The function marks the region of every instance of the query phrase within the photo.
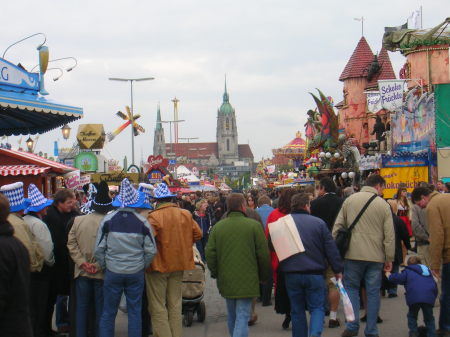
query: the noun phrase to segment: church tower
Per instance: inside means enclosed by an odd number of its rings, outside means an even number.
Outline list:
[[[154,135],[153,154],[154,156],[161,155],[166,158],[166,146],[164,134],[164,129],[162,128],[161,117],[160,108],[159,104],[158,104],[156,125]]]
[[[216,133],[218,150],[218,158],[220,165],[232,165],[234,162],[239,160],[238,143],[238,137],[236,121],[235,110],[229,102],[229,96],[227,91],[226,80],[225,78],[225,91],[223,95],[223,102],[218,111],[217,120],[217,129]]]

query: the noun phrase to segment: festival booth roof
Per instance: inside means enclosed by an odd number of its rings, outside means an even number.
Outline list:
[[[60,104],[39,95],[12,92],[0,90],[0,136],[23,135],[41,133],[57,128],[82,117],[83,113],[83,108]]]
[[[211,185],[190,185],[190,189],[194,191],[217,191],[217,188],[215,186]]]
[[[62,174],[77,170],[77,169],[39,156],[32,153],[13,150],[10,149],[0,148],[0,162],[6,165],[0,165],[0,175],[3,176],[14,175],[12,176],[21,175],[37,175],[43,173],[52,172]]]
[[[224,191],[230,191],[232,190],[227,184],[223,182],[223,184],[222,182],[219,188],[219,190]]]

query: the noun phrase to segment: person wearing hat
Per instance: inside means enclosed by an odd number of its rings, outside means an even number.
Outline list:
[[[113,209],[108,187],[106,182],[102,180],[94,198],[91,202],[89,209],[90,214],[76,217],[68,236],[67,246],[71,257],[75,264],[74,271],[76,302],[76,337],[87,337],[87,326],[89,307],[90,302],[95,302],[95,325],[98,336],[99,328],[99,323],[103,307],[103,273],[100,266],[95,260],[94,253],[96,237],[100,224],[107,213]]]
[[[146,271],[146,286],[154,337],[181,337],[182,333],[182,279],[184,270],[191,270],[195,268],[193,254],[193,244],[202,238],[202,232],[189,211],[182,209],[176,204],[172,202],[174,195],[170,193],[169,188],[165,183],[160,183],[154,191],[154,199],[156,199],[156,209],[148,215],[148,219],[153,228],[158,252],[150,267]]]
[[[30,201],[24,197],[24,190],[22,182],[16,182],[16,183],[0,186],[0,192],[8,199],[10,206],[10,213],[7,220],[14,227],[14,236],[26,247],[29,254],[30,262],[30,272],[38,272],[42,269],[44,261],[44,256],[41,248],[34,238],[29,228],[23,219],[24,210],[29,206]]]
[[[50,272],[49,268],[54,264],[53,244],[49,230],[47,226],[42,220],[46,213],[47,207],[51,205],[53,201],[44,197],[34,184],[28,185],[28,198],[31,203],[25,211],[26,215],[22,218],[28,226],[34,238],[42,249],[44,256],[44,264],[41,271],[36,271],[31,273],[31,301],[30,305],[31,319],[34,336],[39,337],[47,336],[46,319],[45,315],[50,285]]]
[[[10,213],[10,205],[8,199],[4,195],[0,194],[0,336],[33,336],[31,325],[29,308],[30,298],[30,261],[28,252],[24,245],[13,234],[15,229],[11,225],[8,220]]]
[[[103,218],[98,230],[95,247],[95,258],[100,267],[104,270],[104,283],[103,287],[104,303],[99,325],[100,331],[100,337],[113,337],[115,321],[121,296],[124,291],[127,301],[128,321],[128,337],[141,337],[142,325],[141,311],[142,307],[142,295],[144,287],[144,269],[148,267],[156,254],[156,247],[152,230],[146,218],[139,214],[139,210],[146,207],[145,194],[134,189],[126,177],[121,183],[120,193],[114,200],[112,205],[119,208]]]

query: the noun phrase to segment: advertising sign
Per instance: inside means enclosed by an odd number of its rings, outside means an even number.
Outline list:
[[[400,183],[405,183],[407,188],[408,192],[412,192],[412,191],[417,184],[422,181],[428,182],[428,167],[423,166],[421,167],[406,167],[384,168],[380,169],[380,174],[386,181],[386,186],[384,190],[383,197],[386,198],[392,198],[397,192]]]
[[[403,102],[404,80],[379,80],[378,83],[379,91],[381,98],[381,104],[383,108],[393,112],[401,110]]]
[[[381,96],[379,92],[380,91],[374,91],[372,92],[366,92],[367,99],[367,103],[368,111],[372,113],[376,113],[382,109],[383,108],[381,104]]]
[[[105,181],[110,185],[120,185],[121,181],[125,178],[128,178],[129,181],[134,184],[138,184],[140,181],[139,177],[139,173],[126,173],[122,171],[121,172],[109,173],[95,173],[90,175],[91,177],[91,182],[94,183],[100,183],[101,181]]]
[[[30,73],[23,69],[1,58],[0,59],[0,87],[9,87],[3,89],[11,91],[22,92],[28,90],[36,93],[39,89],[39,74],[35,73]]]
[[[428,166],[430,165],[427,153],[421,155],[417,155],[405,154],[393,156],[382,155],[382,167],[386,168],[395,167],[409,167],[416,166],[414,167],[423,166]]]
[[[80,171],[76,170],[78,171],[73,171],[68,173],[64,175],[64,181],[66,188],[70,189],[74,189],[78,188],[79,185],[80,187]]]
[[[75,158],[75,167],[81,170],[82,171],[88,171],[95,172],[98,168],[98,161],[97,157],[94,153],[90,152],[80,152]]]
[[[80,186],[83,186],[90,183],[91,181],[91,176],[89,175],[84,175],[80,177]]]
[[[105,134],[103,124],[82,124],[78,126],[77,139],[80,149],[102,149],[104,145],[105,139]]]
[[[148,180],[149,183],[152,184],[161,183],[163,179],[164,175],[160,170],[156,169],[150,171],[147,176]]]

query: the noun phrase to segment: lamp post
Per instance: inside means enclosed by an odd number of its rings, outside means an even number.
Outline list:
[[[46,35],[43,33],[36,33],[22,39],[15,42],[6,48],[2,56],[2,58],[5,58],[6,53],[9,49],[15,45],[16,45],[21,42],[30,38],[38,35],[42,35],[44,38],[44,42],[41,43],[37,48],[38,50],[45,44],[46,40]]]
[[[184,120],[171,120],[167,121],[161,121],[161,123],[169,123],[169,129],[171,149],[171,154],[173,154],[173,150],[172,135],[172,123],[178,123],[186,121]],[[176,158],[176,153],[175,156]]]
[[[59,58],[47,61],[49,62],[47,63],[58,61],[71,59],[71,60],[75,61],[75,64],[65,69],[68,72],[72,71],[77,65],[77,59],[74,57],[62,57],[64,58]],[[30,72],[34,72],[32,71],[40,65],[35,65],[31,70]]]
[[[109,78],[109,80],[116,81],[126,82],[130,82],[131,92],[131,118],[130,123],[131,121],[131,127],[133,124],[134,120],[133,99],[133,82],[148,81],[156,79],[153,77],[146,77],[144,78]],[[131,137],[132,143],[132,165],[134,165],[134,134],[133,127],[132,127],[131,128]]]

